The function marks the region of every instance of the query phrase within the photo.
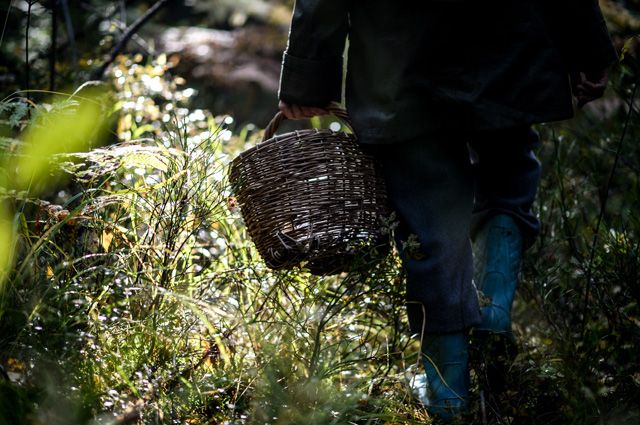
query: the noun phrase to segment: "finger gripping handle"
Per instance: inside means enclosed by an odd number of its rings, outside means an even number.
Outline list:
[[[265,129],[263,138],[263,142],[273,137],[281,124],[281,123],[287,119],[283,112],[279,111],[269,123]],[[339,120],[350,128],[353,129],[349,118],[346,110],[336,105],[330,105],[327,109],[330,113],[339,119]]]

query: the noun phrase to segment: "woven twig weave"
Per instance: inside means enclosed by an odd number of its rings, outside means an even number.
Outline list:
[[[373,248],[386,247],[387,240],[381,220],[388,212],[384,184],[373,160],[360,149],[354,135],[326,130],[302,130],[271,137],[284,117],[279,113],[265,131],[265,141],[239,155],[231,164],[230,180],[250,236],[266,264],[273,269],[289,269],[304,263],[313,274],[330,274],[350,269],[358,259],[369,258]],[[377,249],[382,254],[385,249]]]

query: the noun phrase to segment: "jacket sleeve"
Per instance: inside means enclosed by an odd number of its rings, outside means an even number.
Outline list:
[[[604,19],[597,0],[543,0],[545,9],[551,33],[562,53],[569,70],[574,71],[600,70],[609,67],[617,58],[617,53],[613,45]]]
[[[309,106],[325,106],[332,101],[340,101],[342,92],[343,52],[348,30],[348,0],[296,0],[292,20],[287,49],[283,57],[280,81],[279,98],[287,102]]]

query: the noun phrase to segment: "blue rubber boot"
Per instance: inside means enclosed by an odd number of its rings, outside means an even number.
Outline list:
[[[512,332],[511,309],[518,282],[518,276],[522,255],[523,245],[521,231],[513,219],[507,215],[497,215],[488,220],[476,238],[475,245],[476,269],[481,308],[481,324],[474,328],[472,333],[473,347],[472,354],[474,366],[480,379],[480,387],[487,390],[489,394],[497,394],[506,391],[508,373],[518,351],[517,344]]]
[[[492,217],[483,227],[476,239],[477,269],[477,280],[478,288],[481,292],[481,310],[482,322],[475,330],[509,335],[511,338],[511,309],[518,282],[518,275],[522,258],[523,244],[521,231],[515,221],[510,216],[502,214]]]
[[[469,389],[468,340],[466,333],[454,333],[456,334],[427,335],[422,347],[423,363],[425,368],[427,385],[426,400],[423,400],[428,412],[437,417],[443,422],[450,423],[466,411]]]

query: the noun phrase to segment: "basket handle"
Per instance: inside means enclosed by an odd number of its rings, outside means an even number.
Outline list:
[[[263,138],[263,142],[273,137],[275,133],[278,129],[281,123],[287,119],[283,112],[279,111],[269,123],[265,129]],[[346,110],[336,104],[332,103],[327,107],[327,111],[331,114],[338,118],[342,123],[346,125],[353,130],[351,123]]]

